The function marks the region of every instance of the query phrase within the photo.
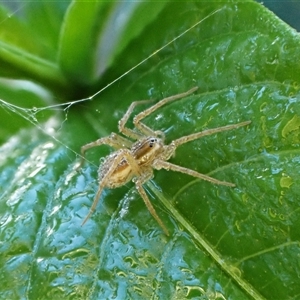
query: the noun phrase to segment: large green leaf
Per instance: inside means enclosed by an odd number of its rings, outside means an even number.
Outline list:
[[[65,10],[69,1],[64,1],[61,3],[58,1],[52,2],[41,0],[37,2],[9,2],[5,4],[11,8],[11,12],[6,8],[0,7],[0,76],[18,79],[27,79],[39,82],[57,93],[67,89],[65,79],[57,63],[57,51],[59,40],[59,34]]]
[[[121,39],[120,48],[113,49],[106,73],[99,77],[96,85],[90,68],[82,69],[93,89],[99,90],[143,59],[211,13],[215,13],[117,82],[89,101],[79,103],[59,114],[55,112],[46,123],[40,123],[13,136],[1,147],[1,243],[0,294],[2,299],[52,299],[69,298],[92,299],[209,299],[220,298],[243,299],[296,299],[300,292],[298,281],[299,223],[298,195],[300,106],[299,81],[299,35],[260,5],[252,2],[206,3],[172,3],[157,7],[157,19],[146,18],[141,30]],[[194,86],[200,87],[195,94],[161,108],[145,119],[145,123],[155,129],[166,132],[166,144],[176,138],[195,132],[248,120],[252,122],[249,126],[208,136],[180,147],[170,162],[237,184],[235,188],[216,185],[171,171],[157,171],[154,178],[144,186],[157,212],[171,233],[168,238],[152,217],[132,184],[128,184],[118,189],[104,191],[94,214],[82,228],[81,223],[88,212],[98,186],[97,171],[99,159],[110,152],[109,147],[102,146],[86,153],[88,161],[80,171],[76,171],[76,155],[83,144],[117,131],[117,123],[132,101],[142,99],[161,99],[187,90]],[[64,21],[70,31],[81,30],[68,16],[74,17],[69,9]],[[70,63],[65,74],[71,88],[77,73]],[[35,118],[44,117],[45,110],[37,110],[23,115],[35,124]],[[76,45],[77,59],[85,59],[84,43]],[[61,41],[68,39],[67,30],[63,27]],[[97,57],[93,56],[89,61],[97,62]],[[94,24],[90,18],[84,24]],[[74,2],[76,6],[78,10],[81,2]],[[83,82],[80,74],[77,82]]]
[[[76,82],[83,85],[89,85],[98,80],[105,71],[111,64],[117,54],[118,54],[127,46],[129,42],[139,34],[142,30],[160,11],[167,3],[167,1],[159,2],[154,5],[150,2],[109,2],[95,1],[91,2],[73,1],[68,10],[62,30],[59,57],[60,63],[65,73]],[[78,26],[73,26],[81,19],[79,31]],[[73,47],[82,43],[85,47]]]

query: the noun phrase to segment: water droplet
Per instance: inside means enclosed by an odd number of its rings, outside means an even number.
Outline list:
[[[284,174],[282,174],[282,176],[280,180],[280,186],[283,188],[289,188],[293,183],[293,179],[290,177]]]

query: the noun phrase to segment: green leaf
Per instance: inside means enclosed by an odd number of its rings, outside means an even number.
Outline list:
[[[57,94],[63,91],[69,92],[65,78],[57,64],[58,46],[60,29],[64,14],[68,1],[63,1],[63,3],[40,0],[39,2],[26,2],[12,3],[8,2],[4,3],[6,7],[0,7],[0,76],[2,77],[26,80],[26,79],[40,83]],[[11,7],[11,11],[7,10]]]
[[[1,226],[0,293],[2,299],[17,299],[25,296],[29,299],[52,299],[69,298],[92,299],[204,299],[221,298],[244,299],[296,299],[300,293],[298,281],[299,226],[298,191],[300,120],[299,66],[296,62],[299,55],[299,35],[262,6],[252,2],[225,2],[219,3],[202,2],[172,3],[156,7],[159,13],[155,19],[150,15],[140,30],[120,38],[120,46],[113,49],[99,83],[95,84],[93,72],[81,62],[89,88],[99,90],[150,55],[154,53],[146,62],[124,76],[90,101],[83,102],[66,110],[60,115],[55,113],[45,122],[12,136],[1,148],[1,181],[0,222]],[[207,129],[250,120],[252,124],[234,130],[207,136],[179,147],[170,162],[236,184],[235,188],[218,185],[175,172],[160,170],[144,187],[157,212],[172,235],[167,237],[148,211],[132,183],[117,189],[105,189],[94,213],[85,225],[80,226],[88,212],[98,187],[97,174],[99,159],[111,152],[110,148],[103,146],[90,150],[87,154],[87,162],[80,171],[76,171],[76,154],[84,144],[118,131],[117,123],[134,100],[159,99],[188,90],[194,86],[200,87],[196,93],[160,108],[144,120],[146,125],[166,133],[166,144],[182,136]],[[70,85],[75,81],[82,83],[82,76],[71,56],[64,69]],[[73,2],[69,8],[65,19],[71,28],[63,27],[61,44],[73,38],[67,33],[81,30],[71,20],[72,5],[77,6],[80,2]],[[74,58],[89,55],[87,65],[94,59],[95,48],[86,50],[86,44],[76,44]],[[201,20],[203,21],[161,51],[155,51]],[[44,110],[37,110],[25,116],[43,119]],[[92,9],[83,24],[96,24]],[[93,34],[84,25],[80,36]],[[137,107],[134,114],[147,108],[150,104]],[[132,118],[127,126],[132,128]]]
[[[87,85],[93,83],[99,79],[99,78],[111,64],[115,57],[127,46],[129,42],[139,34],[148,23],[152,21],[156,15],[167,3],[167,1],[154,4],[145,2],[107,2],[97,1],[91,2],[73,1],[68,10],[62,31],[61,43],[59,61],[65,73],[76,82],[83,85]],[[78,20],[80,20],[80,30],[78,30]],[[82,43],[83,47],[76,47]]]

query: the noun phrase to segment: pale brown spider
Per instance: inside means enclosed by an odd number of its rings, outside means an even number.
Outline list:
[[[164,145],[164,133],[161,131],[154,131],[140,121],[162,106],[170,102],[187,96],[196,91],[199,87],[195,87],[186,92],[171,96],[163,99],[149,108],[136,115],[133,119],[136,130],[126,128],[125,125],[135,107],[140,104],[148,103],[148,100],[132,102],[127,111],[118,124],[119,131],[125,136],[133,140],[138,140],[134,142],[115,133],[87,144],[81,147],[81,161],[78,168],[82,166],[86,150],[98,146],[105,144],[109,145],[117,150],[106,157],[104,161],[99,168],[98,172],[99,180],[99,186],[92,205],[88,214],[81,225],[84,225],[95,209],[103,189],[106,187],[111,188],[119,187],[125,184],[131,180],[135,183],[137,190],[141,196],[151,214],[161,227],[167,236],[170,234],[152,205],[143,187],[144,183],[153,177],[153,169],[165,169],[179,172],[217,184],[234,187],[233,183],[218,180],[190,169],[173,164],[167,161],[175,154],[176,147],[204,136],[245,126],[252,122],[248,121],[207,130],[182,137],[172,141],[169,145]]]

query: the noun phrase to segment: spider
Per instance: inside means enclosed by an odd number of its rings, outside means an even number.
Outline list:
[[[116,149],[116,151],[107,156],[98,169],[99,185],[98,189],[89,212],[81,224],[84,225],[94,211],[104,188],[116,188],[122,186],[132,180],[135,184],[137,190],[144,201],[146,206],[151,214],[161,227],[166,235],[170,234],[163,222],[157,214],[142,185],[153,177],[153,169],[159,170],[164,169],[183,173],[201,179],[206,180],[212,183],[232,187],[236,186],[232,183],[218,180],[190,169],[168,162],[168,161],[175,153],[177,147],[181,145],[204,136],[245,126],[252,122],[248,121],[211,129],[184,136],[174,140],[168,145],[164,145],[164,133],[161,131],[155,131],[140,121],[156,110],[166,104],[185,97],[195,92],[199,87],[194,87],[186,92],[174,95],[163,99],[135,116],[133,120],[136,130],[125,127],[128,120],[134,109],[138,105],[148,103],[153,100],[148,100],[136,101],[131,104],[125,114],[118,123],[118,129],[125,137],[112,132],[109,136],[98,139],[81,147],[81,160],[78,169],[82,166],[84,162],[85,153],[88,149],[106,144]]]

